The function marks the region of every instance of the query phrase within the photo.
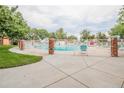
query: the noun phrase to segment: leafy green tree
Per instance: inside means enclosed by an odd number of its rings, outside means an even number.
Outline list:
[[[83,29],[85,30],[81,31],[80,35],[80,39],[81,41],[86,40],[90,38],[90,31],[87,30],[87,29]]]
[[[71,35],[67,37],[68,41],[74,42],[72,41],[77,40],[77,37],[73,35]]]
[[[117,23],[112,29],[111,27],[111,31],[108,33],[112,36],[116,35],[120,36],[121,40],[123,38],[124,40],[124,5],[120,10],[119,15],[118,13],[118,18]]]
[[[48,38],[49,36],[49,34],[47,30],[45,29],[38,29],[34,28],[30,30],[26,37],[26,39],[27,39],[31,40],[29,39],[34,40],[32,39],[36,40],[41,39],[43,40],[44,38]]]
[[[124,5],[120,10],[118,16],[119,16],[117,22],[121,24],[124,24]]]
[[[18,6],[14,6],[16,7],[11,7],[11,11],[14,12],[18,9]]]
[[[50,34],[49,32],[49,38],[52,38],[57,39],[57,36],[55,32],[51,32]]]
[[[107,39],[107,37],[104,33],[100,32],[99,31],[96,35],[96,38],[99,39]]]
[[[20,39],[24,38],[26,33],[29,31],[29,27],[23,18],[21,13],[18,11],[17,12],[17,7],[13,8],[15,7],[10,8],[7,6],[0,5],[0,37],[4,38],[2,37],[6,36],[8,37],[15,42]]]
[[[124,25],[120,24],[115,25],[112,29],[111,27],[111,31],[108,33],[112,36],[116,35],[120,36],[121,39],[124,38]]]
[[[49,34],[47,30],[45,29],[37,29],[36,33],[38,34],[41,39],[48,38],[49,36]]]
[[[95,39],[95,35],[93,34],[89,36],[89,39]]]
[[[77,40],[77,37],[73,35],[71,35],[67,37],[68,39]]]
[[[57,30],[56,33],[57,39],[66,39],[67,37],[66,33],[64,32],[63,28],[61,28]]]

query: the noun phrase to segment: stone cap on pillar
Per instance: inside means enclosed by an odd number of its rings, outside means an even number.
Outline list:
[[[49,40],[56,40],[53,38],[49,38]]]

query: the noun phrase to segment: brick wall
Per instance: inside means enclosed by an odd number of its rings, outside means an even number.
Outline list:
[[[0,37],[0,45],[2,45],[2,39]]]

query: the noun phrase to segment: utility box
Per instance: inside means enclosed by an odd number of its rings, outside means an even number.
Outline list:
[[[48,49],[49,53],[50,54],[54,54],[54,42],[55,44],[54,38],[50,38],[49,41],[49,51]]]
[[[118,41],[117,37],[112,37],[111,40],[111,56],[114,57],[118,57]]]

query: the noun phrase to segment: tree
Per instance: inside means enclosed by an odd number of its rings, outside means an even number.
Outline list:
[[[49,38],[52,38],[57,39],[57,37],[55,32],[51,32],[50,34],[49,32]]]
[[[89,39],[95,39],[95,35],[93,34],[89,36]]]
[[[64,32],[63,28],[61,28],[57,30],[56,33],[57,39],[66,39],[67,37],[66,33]]]
[[[36,32],[38,34],[41,39],[48,38],[49,36],[49,34],[47,30],[45,29],[37,29]]]
[[[111,31],[108,33],[112,36],[116,35],[120,36],[121,40],[122,39],[124,38],[124,25],[120,24],[115,25],[112,29],[111,27]]]
[[[124,24],[124,5],[120,10],[118,16],[119,16],[117,22],[121,24]]]
[[[77,37],[73,35],[71,35],[67,37],[68,40],[74,42],[72,41],[77,40]]]
[[[66,38],[70,39],[77,40],[77,37],[73,35],[71,35]]]
[[[97,40],[101,42],[102,42],[106,41],[107,37],[104,33],[100,32],[99,31],[96,35]]]
[[[29,39],[33,40],[37,40],[42,39],[43,41],[44,38],[48,38],[49,36],[49,34],[47,30],[45,29],[40,29],[34,28],[30,30],[26,36],[26,40],[27,39],[31,40]]]
[[[96,35],[96,38],[99,39],[107,39],[107,37],[104,33],[100,32],[99,31]]]
[[[124,39],[124,5],[120,10],[119,15],[118,13],[118,17],[117,24],[113,26],[115,27],[111,28],[111,31],[108,33],[112,36],[116,35],[120,36],[121,39]]]
[[[13,40],[14,41],[16,41],[25,37],[25,34],[29,31],[29,27],[23,18],[21,13],[19,11],[15,11],[17,10],[17,7],[13,8],[15,7],[9,8],[8,6],[4,6],[0,5],[0,37],[4,38],[2,37],[6,36]]]
[[[16,7],[11,7],[11,11],[14,12],[18,9],[18,6],[14,6]]]
[[[87,29],[83,29],[85,30],[81,31],[80,35],[80,39],[81,41],[89,39],[90,35],[90,31],[87,30]]]

